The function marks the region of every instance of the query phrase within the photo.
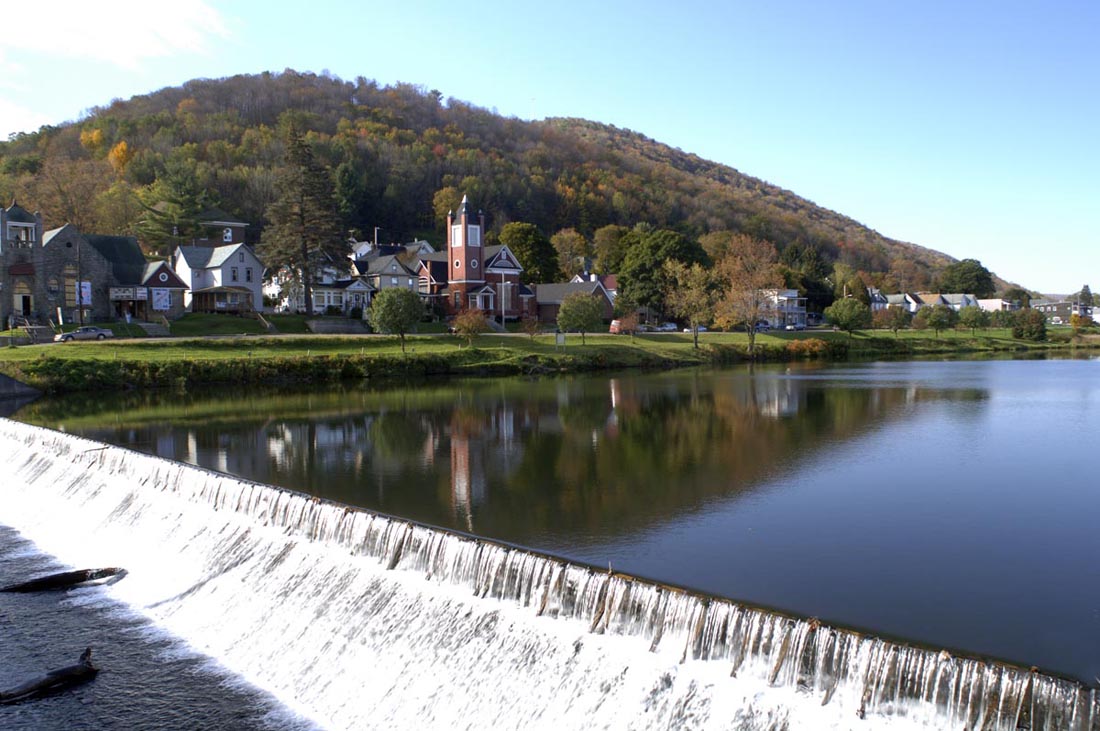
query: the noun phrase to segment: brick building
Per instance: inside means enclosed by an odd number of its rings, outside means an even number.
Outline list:
[[[417,270],[420,294],[438,311],[447,316],[469,309],[478,309],[499,320],[516,320],[535,313],[534,292],[521,282],[522,267],[513,253],[504,245],[484,246],[483,237],[485,224],[483,215],[480,211],[476,219],[471,218],[467,199],[464,195],[458,214],[450,212],[447,219],[447,244],[445,250],[420,255]]]

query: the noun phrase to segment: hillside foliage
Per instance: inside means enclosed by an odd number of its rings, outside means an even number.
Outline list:
[[[290,71],[199,80],[93,109],[76,123],[45,127],[0,143],[0,197],[44,213],[49,228],[70,222],[86,232],[137,235],[148,248],[165,248],[155,238],[149,209],[193,212],[174,196],[181,180],[194,181],[203,192],[203,205],[215,206],[249,223],[249,242],[258,243],[278,196],[289,129],[302,130],[318,162],[331,174],[341,230],[369,238],[377,226],[380,241],[405,241],[418,237],[442,243],[446,214],[464,194],[485,213],[491,240],[510,222],[534,223],[548,237],[569,228],[585,239],[571,246],[586,253],[591,249],[610,271],[627,256],[625,233],[640,224],[676,232],[706,246],[707,235],[720,242],[738,233],[774,243],[786,267],[790,286],[813,287],[838,264],[888,288],[932,286],[951,258],[915,245],[892,240],[840,214],[821,208],[789,191],[628,130],[596,122],[566,118],[530,121],[508,118],[412,84],[381,85],[363,77],[353,80]]]

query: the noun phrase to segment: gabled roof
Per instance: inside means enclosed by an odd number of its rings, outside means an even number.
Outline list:
[[[579,292],[585,294],[599,294],[610,300],[608,293],[601,283],[597,282],[576,282],[541,284],[535,285],[535,294],[538,304],[560,304],[568,295]]]
[[[962,293],[953,293],[949,294],[942,294],[940,295],[948,304],[961,305],[975,300],[974,296]]]
[[[918,303],[931,306],[938,304],[946,304],[939,293],[929,293],[925,292],[923,293],[917,293],[914,296]]]
[[[374,291],[374,287],[360,278],[352,278],[343,280],[336,281],[328,285],[323,285],[329,288],[345,290],[356,285],[361,285],[361,287],[369,291]]]
[[[119,284],[126,285],[137,285],[142,284],[146,261],[137,242],[136,238],[127,236],[119,236],[92,234],[85,234],[85,240],[111,264],[114,277]]]
[[[377,275],[381,275],[402,274],[408,276],[416,276],[396,255],[384,255],[373,259],[368,260],[368,269],[364,273],[360,268],[360,273],[372,276]],[[357,269],[363,260],[356,261]],[[396,271],[392,268],[396,265]]]
[[[12,204],[5,211],[5,217],[9,222],[28,223],[37,223],[36,217],[18,205],[13,197]]]
[[[419,261],[438,261],[446,263],[449,259],[449,255],[447,251],[439,251],[431,253],[419,255]]]
[[[521,271],[524,269],[513,252],[505,245],[493,245],[484,247],[485,268],[506,268]]]
[[[884,296],[888,304],[895,305],[908,305],[912,300],[909,295],[903,293],[899,294],[888,294]]]
[[[181,289],[188,289],[189,287],[172,269],[167,261],[150,261],[145,264],[144,272],[140,281],[141,285],[156,288]],[[163,273],[167,275],[167,279],[161,279],[158,273]]]
[[[177,251],[192,269],[209,269],[221,266],[240,249],[251,251],[245,244],[232,244],[218,247],[188,246],[179,246]]]
[[[43,235],[43,245],[49,244],[53,239],[64,233],[74,234],[78,236],[80,235],[78,230],[72,224],[68,223],[61,227],[45,231]]]

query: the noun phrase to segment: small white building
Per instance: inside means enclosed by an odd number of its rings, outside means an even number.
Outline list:
[[[181,280],[190,287],[184,295],[184,305],[190,312],[217,312],[238,313],[262,310],[263,304],[262,282],[264,270],[263,264],[248,245],[242,243],[216,247],[198,246],[179,246],[172,255],[172,269]]]

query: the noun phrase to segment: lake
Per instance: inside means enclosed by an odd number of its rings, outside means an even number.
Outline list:
[[[620,571],[906,640],[990,655],[1092,682],[1100,673],[1100,530],[1100,492],[1093,483],[1095,440],[1100,433],[1100,360],[1038,360],[794,365],[566,378],[467,380],[312,391],[239,389],[43,399],[17,412],[15,418],[378,511],[523,545]]]

